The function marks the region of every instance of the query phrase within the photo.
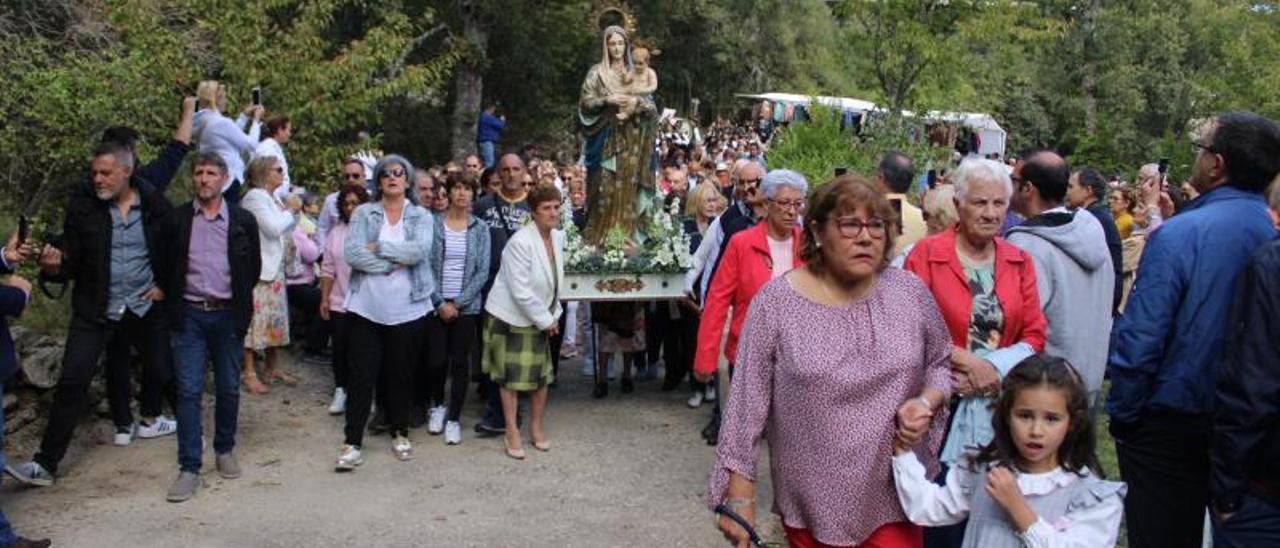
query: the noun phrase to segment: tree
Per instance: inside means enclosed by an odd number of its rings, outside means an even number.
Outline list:
[[[459,54],[446,46],[427,58],[413,57],[440,30],[429,11],[413,17],[401,11],[399,2],[371,0],[245,0],[241,1],[133,0],[87,5],[57,0],[18,6],[27,11],[0,11],[0,30],[9,38],[0,42],[0,69],[10,84],[0,96],[0,147],[7,151],[0,160],[0,190],[22,210],[61,206],[60,195],[83,177],[86,157],[104,127],[129,124],[144,135],[142,156],[147,159],[152,148],[168,139],[183,95],[193,94],[197,81],[209,76],[229,84],[231,110],[246,104],[250,87],[263,86],[267,108],[288,113],[298,131],[289,147],[293,180],[309,187],[328,188],[342,157],[361,147],[376,145],[380,138],[384,105],[397,99],[426,100],[438,96]],[[362,130],[372,134],[372,142],[360,141]],[[59,22],[60,15],[71,13],[75,18]]]

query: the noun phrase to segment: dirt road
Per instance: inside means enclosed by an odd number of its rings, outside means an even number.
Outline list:
[[[331,385],[327,367],[302,365],[292,368],[303,380],[296,388],[279,386],[267,397],[242,394],[237,453],[245,474],[239,480],[221,480],[212,470],[212,450],[205,451],[205,488],[194,500],[179,504],[165,503],[164,494],[177,473],[175,437],[137,441],[125,448],[111,446],[109,421],[94,418],[81,424],[55,487],[19,489],[9,477],[0,491],[3,508],[21,534],[52,538],[57,547],[503,546],[722,546],[702,499],[715,449],[704,444],[697,434],[706,419],[707,407],[692,411],[685,406],[687,390],[661,393],[656,382],[638,383],[636,393],[622,396],[615,382],[607,400],[592,400],[587,380],[578,374],[579,361],[564,363],[562,383],[551,395],[546,428],[554,449],[540,454],[525,442],[529,458],[521,463],[503,456],[501,438],[480,439],[470,431],[483,408],[472,390],[463,415],[464,441],[460,446],[446,447],[442,438],[418,429],[411,432],[416,458],[408,463],[394,460],[387,436],[370,437],[366,443],[366,463],[353,474],[336,474],[331,469],[341,437],[341,418],[326,414]],[[11,463],[30,458],[31,450],[11,445],[6,452]],[[212,401],[206,398],[205,430],[211,435]],[[767,460],[761,458],[761,469],[767,478]]]

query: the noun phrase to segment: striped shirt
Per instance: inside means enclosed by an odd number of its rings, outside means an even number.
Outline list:
[[[445,239],[442,274],[441,296],[447,300],[452,300],[459,296],[462,290],[462,281],[465,260],[467,251],[467,230],[457,231],[450,228],[445,224],[444,229]]]

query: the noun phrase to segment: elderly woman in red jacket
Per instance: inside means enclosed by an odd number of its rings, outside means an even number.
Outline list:
[[[1047,324],[1040,307],[1033,262],[1028,254],[997,236],[1007,211],[1012,189],[1011,178],[1002,163],[976,159],[963,162],[953,175],[958,223],[948,230],[921,240],[906,259],[905,268],[920,277],[934,294],[955,346],[952,355],[953,390],[960,398],[941,456],[943,462],[953,466],[965,451],[988,444],[992,437],[990,402],[1002,378],[1018,361],[1043,349]]]
[[[761,181],[761,191],[766,199],[766,218],[753,227],[733,235],[718,263],[707,293],[698,332],[694,368],[695,377],[702,382],[708,382],[716,372],[721,349],[720,341],[729,311],[734,310],[725,351],[731,373],[737,350],[739,337],[750,301],[766,282],[804,264],[801,254],[802,230],[797,221],[804,207],[808,184],[804,176],[791,170],[780,169],[769,172]],[[709,427],[702,432],[710,445],[718,440],[720,407],[718,398]]]

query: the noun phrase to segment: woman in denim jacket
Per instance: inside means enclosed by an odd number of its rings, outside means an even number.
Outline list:
[[[490,236],[488,226],[470,213],[478,187],[478,181],[461,173],[454,173],[445,178],[444,185],[449,207],[434,219],[433,245],[429,260],[436,284],[431,299],[435,314],[428,317],[425,355],[427,376],[424,389],[428,406],[428,432],[434,435],[443,432],[448,446],[461,443],[460,415],[469,382],[469,357],[483,303],[480,293],[487,278],[490,256]],[[444,399],[447,376],[453,379],[447,406]]]
[[[414,177],[413,165],[401,156],[388,155],[374,167],[374,179],[376,183],[371,202],[359,206],[353,214],[344,246],[345,259],[352,268],[346,304],[350,322],[351,368],[345,431],[346,438],[336,465],[338,471],[351,470],[363,462],[362,443],[375,387],[381,375],[385,375],[387,414],[393,438],[393,453],[401,460],[411,459],[412,449],[408,437],[414,364],[418,362],[424,318],[432,311],[430,296],[435,287],[427,258],[430,254],[434,224],[431,214],[416,204],[414,193],[407,190]]]

